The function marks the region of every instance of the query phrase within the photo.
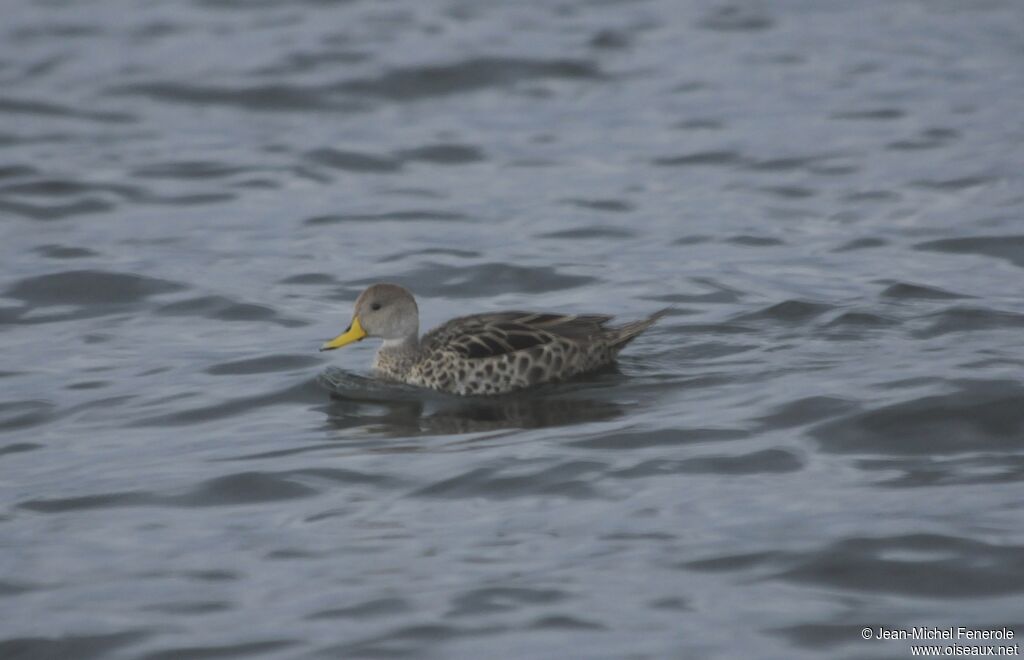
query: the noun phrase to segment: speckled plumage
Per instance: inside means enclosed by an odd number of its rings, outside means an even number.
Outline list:
[[[418,309],[410,293],[397,285],[380,284],[369,287],[357,300],[353,323],[359,329],[365,328],[365,336],[381,336],[386,338],[375,359],[374,368],[382,378],[461,395],[499,394],[572,377],[612,363],[620,350],[664,314],[665,309],[647,318],[618,326],[607,325],[613,317],[604,315],[572,315],[513,311],[478,314],[453,319],[418,338]]]

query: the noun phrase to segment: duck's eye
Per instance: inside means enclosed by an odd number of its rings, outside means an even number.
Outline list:
[[[381,308],[381,304],[379,302],[375,302],[371,304],[371,308],[373,311],[377,311]]]

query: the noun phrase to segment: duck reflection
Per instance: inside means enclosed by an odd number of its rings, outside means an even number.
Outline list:
[[[391,437],[415,435],[451,435],[517,429],[533,429],[615,419],[625,414],[625,405],[611,399],[612,386],[622,380],[621,374],[612,367],[583,380],[500,396],[476,397],[455,396],[414,387],[386,382],[346,372],[337,368],[328,368],[317,380],[331,395],[326,411],[326,425],[339,430],[361,428],[375,434]]]

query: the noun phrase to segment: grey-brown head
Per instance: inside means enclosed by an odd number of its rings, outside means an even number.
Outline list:
[[[378,283],[367,288],[356,300],[352,320],[345,332],[322,345],[320,351],[332,350],[367,337],[381,337],[387,342],[400,342],[417,339],[419,330],[418,307],[411,293],[399,285],[387,283]]]

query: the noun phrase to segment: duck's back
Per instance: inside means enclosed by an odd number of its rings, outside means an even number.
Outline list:
[[[548,382],[562,380],[609,364],[626,344],[648,327],[665,312],[660,312],[646,319],[616,327],[608,327],[611,315],[567,315],[509,311],[472,315],[454,319],[425,334],[420,343],[420,358],[407,377],[410,383],[459,394],[498,394]]]

